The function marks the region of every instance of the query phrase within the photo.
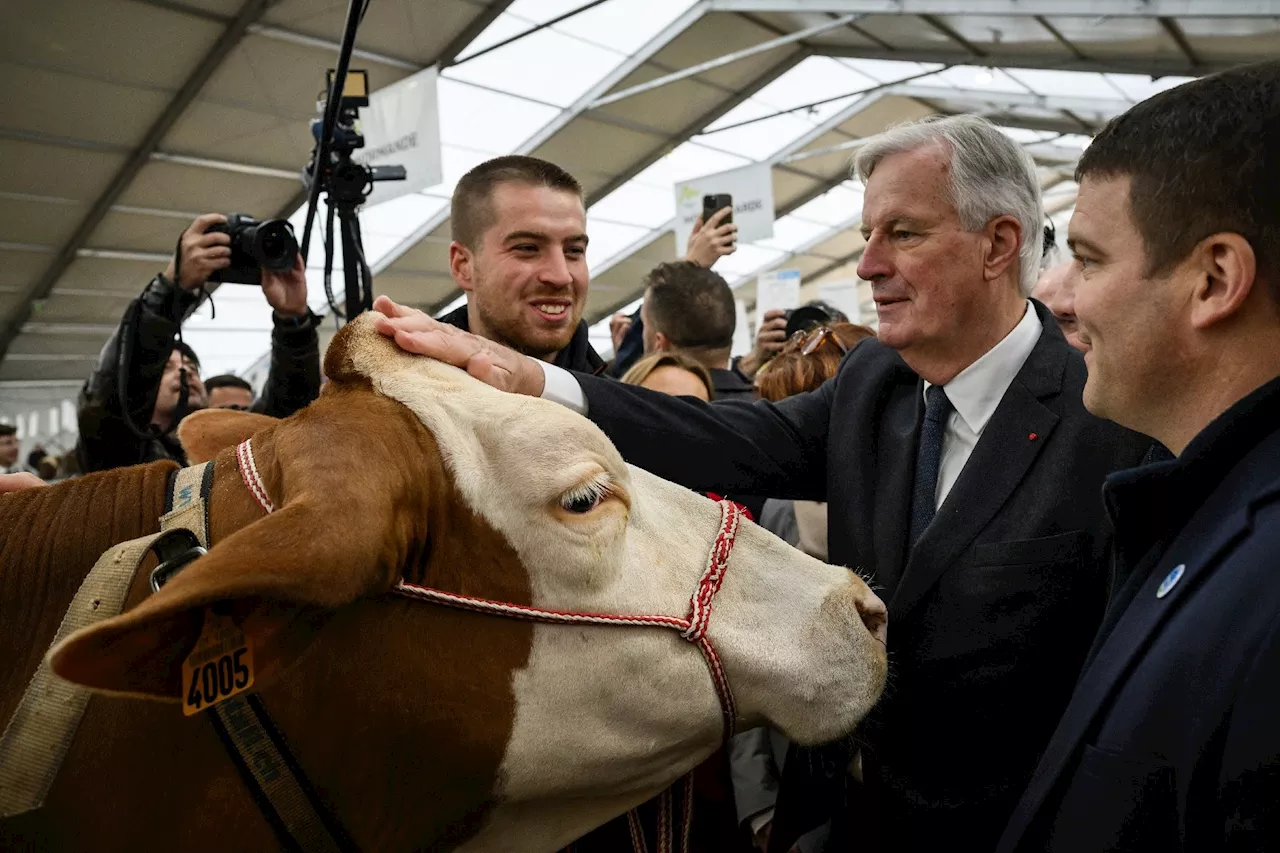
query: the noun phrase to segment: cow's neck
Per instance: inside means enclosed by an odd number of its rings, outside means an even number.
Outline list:
[[[51,487],[30,489],[0,497],[0,660],[7,662],[0,670],[0,723],[9,719],[26,684],[48,648],[76,590],[98,558],[112,545],[157,531],[164,506],[167,477],[177,466],[171,462],[157,462],[149,465],[106,471],[67,481]]]

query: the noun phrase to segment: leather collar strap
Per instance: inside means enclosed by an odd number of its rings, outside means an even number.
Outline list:
[[[303,853],[348,853],[356,848],[334,816],[326,808],[291,753],[287,743],[272,722],[260,698],[250,694],[225,700],[211,708],[210,720],[263,814],[272,825],[286,849]],[[167,511],[161,522],[163,530],[180,525],[193,531],[202,547],[209,547],[208,500],[212,485],[213,464],[180,470],[168,496]],[[158,587],[182,570],[180,565],[174,572],[164,574],[154,586]]]

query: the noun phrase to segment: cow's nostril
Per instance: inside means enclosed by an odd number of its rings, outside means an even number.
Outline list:
[[[858,609],[865,626],[875,639],[883,644],[887,644],[887,609],[882,600],[873,593],[868,593],[858,604]]]

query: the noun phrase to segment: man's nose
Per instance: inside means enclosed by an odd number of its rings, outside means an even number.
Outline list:
[[[543,283],[565,287],[572,286],[574,279],[567,260],[563,253],[554,252],[549,255],[547,263],[542,267],[540,279]]]
[[[877,281],[891,276],[893,272],[881,239],[878,235],[873,234],[866,246],[861,257],[856,271],[858,276],[865,281]]]

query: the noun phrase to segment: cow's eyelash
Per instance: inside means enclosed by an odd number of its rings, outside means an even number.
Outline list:
[[[562,507],[567,510],[580,513],[588,511],[598,505],[611,495],[613,490],[613,481],[607,474],[603,474],[593,479],[578,485],[561,496],[560,501]]]

